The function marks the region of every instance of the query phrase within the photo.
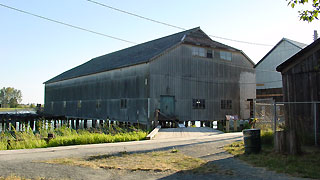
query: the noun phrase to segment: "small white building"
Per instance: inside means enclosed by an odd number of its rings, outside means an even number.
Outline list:
[[[276,67],[285,61],[308,45],[298,42],[285,38],[283,38],[255,65],[256,73],[256,94],[257,92],[256,98],[261,99],[269,98],[273,98],[277,101],[282,101],[283,96],[282,91],[282,78],[280,73],[276,71]]]

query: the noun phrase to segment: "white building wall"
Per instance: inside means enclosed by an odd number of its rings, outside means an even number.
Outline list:
[[[246,100],[251,99],[255,99],[256,97],[256,90],[255,86],[257,85],[251,82],[255,82],[256,78],[256,77],[255,73],[243,72],[240,75],[240,81],[239,79],[240,89],[240,118],[243,119],[249,119],[250,117],[250,102]]]
[[[284,40],[256,67],[256,77],[257,89],[283,88],[282,87],[282,77],[280,72],[276,72],[276,67],[298,52],[301,50],[301,49],[285,40]]]

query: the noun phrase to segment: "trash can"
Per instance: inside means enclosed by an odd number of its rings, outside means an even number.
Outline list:
[[[243,130],[244,141],[245,151],[246,154],[255,153],[259,153],[261,149],[260,129],[245,129],[247,130]]]

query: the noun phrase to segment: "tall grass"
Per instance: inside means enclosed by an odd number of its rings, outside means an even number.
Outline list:
[[[64,126],[53,130],[51,129],[40,129],[39,132],[35,133],[30,129],[24,132],[17,132],[13,127],[13,131],[0,134],[0,150],[25,149],[40,148],[61,146],[76,145],[90,144],[105,143],[122,142],[129,141],[136,141],[141,140],[146,138],[148,132],[132,128],[126,129],[113,126],[109,127],[106,127],[99,129],[79,130],[77,131]],[[49,141],[43,140],[47,137],[48,133],[53,133],[55,137]]]
[[[7,150],[7,138],[4,137],[6,137],[5,133],[2,132],[0,135],[0,150]]]
[[[272,146],[274,142],[274,134],[272,130],[269,130],[265,131],[261,131],[261,144],[263,145]]]
[[[48,146],[51,147],[57,146],[78,145],[87,144],[108,143],[119,142],[132,141],[136,141],[141,140],[146,138],[147,133],[142,131],[136,132],[131,132],[115,134],[115,135],[101,133],[96,133],[84,132],[80,133],[67,136],[58,136],[55,138],[49,141]]]

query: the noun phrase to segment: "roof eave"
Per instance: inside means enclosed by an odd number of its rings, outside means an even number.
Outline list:
[[[285,41],[296,47],[300,49],[300,50],[303,49],[303,48],[295,44],[286,38],[282,38],[268,53],[253,67],[256,68],[262,61],[263,63],[264,59],[268,57],[281,43],[281,42]]]

